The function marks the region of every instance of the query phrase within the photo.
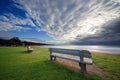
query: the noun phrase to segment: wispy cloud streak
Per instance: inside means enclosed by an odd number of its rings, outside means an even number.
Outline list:
[[[2,31],[15,30],[19,31],[24,30],[29,30],[32,28],[28,27],[23,27],[26,25],[35,26],[33,22],[29,19],[24,19],[17,17],[10,13],[9,14],[5,14],[0,16],[0,30]]]
[[[103,25],[110,21],[119,17],[120,17],[120,0],[28,0],[14,0],[14,5],[18,8],[23,9],[26,13],[27,19],[22,20],[17,18],[18,19],[15,19],[15,23],[12,23],[13,24],[27,24],[36,27],[39,32],[41,30],[47,32],[48,34],[56,39],[73,40],[77,38],[79,35],[79,39],[82,39],[89,36],[97,34],[95,35],[97,35],[101,33],[104,29]],[[4,22],[1,23],[4,25]],[[9,23],[8,26],[10,26]],[[6,20],[8,19],[7,17]],[[12,21],[13,22],[14,22],[14,20]],[[22,27],[17,27],[20,28]],[[9,20],[8,22],[10,22]],[[15,26],[17,25],[13,25]],[[17,5],[18,4],[20,5]],[[31,24],[28,24],[29,23]]]

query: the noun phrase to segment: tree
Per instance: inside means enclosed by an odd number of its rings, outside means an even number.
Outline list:
[[[12,37],[14,38],[10,39],[11,45],[16,46],[21,45],[22,44],[18,37]]]

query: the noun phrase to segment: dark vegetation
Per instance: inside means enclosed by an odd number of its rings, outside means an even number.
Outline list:
[[[17,46],[22,45],[22,43],[19,39],[18,37],[14,37],[8,40],[6,39],[0,39],[0,46]]]
[[[18,37],[14,37],[10,39],[2,39],[1,37],[0,42],[0,46],[21,46],[24,45],[22,46],[33,45],[46,45],[48,44],[40,43],[31,42],[25,41],[21,41]]]

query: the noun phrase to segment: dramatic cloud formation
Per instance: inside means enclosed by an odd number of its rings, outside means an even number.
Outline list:
[[[102,32],[107,29],[107,26],[103,26],[105,25],[111,21],[119,18],[120,21],[120,0],[28,0],[14,0],[14,6],[20,9],[25,11],[26,17],[25,19],[20,18],[13,16],[15,15],[9,14],[1,16],[0,17],[1,20],[0,25],[2,25],[2,27],[0,27],[0,30],[10,30],[10,29],[14,30],[19,29],[17,30],[26,29],[31,29],[21,26],[22,25],[31,25],[31,26],[36,28],[36,30],[41,31],[41,30],[47,32],[48,34],[56,39],[63,40],[69,40],[82,39],[86,38],[90,36],[94,37],[95,36],[102,35]],[[7,29],[4,28],[7,26]],[[11,17],[6,17],[9,16]]]
[[[120,18],[118,18],[116,19],[111,21],[104,25],[102,30],[100,34],[98,35],[92,35],[82,39],[80,39],[78,35],[78,37],[76,37],[75,41],[73,41],[70,43],[77,44],[99,44],[103,45],[107,44],[112,45],[120,45],[119,41],[120,43],[120,36],[119,38],[120,34],[120,26],[119,28],[120,24]]]

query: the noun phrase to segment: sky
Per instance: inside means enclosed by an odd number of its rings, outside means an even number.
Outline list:
[[[116,44],[120,43],[120,0],[28,0],[0,0],[0,37],[3,36],[10,37],[11,35],[16,36],[22,39],[38,41],[41,40],[46,42],[59,43],[81,44]],[[12,34],[10,35],[4,35],[6,34]]]

